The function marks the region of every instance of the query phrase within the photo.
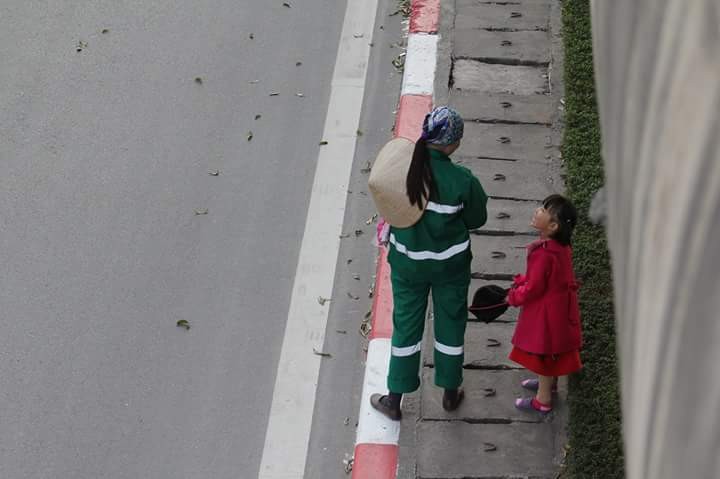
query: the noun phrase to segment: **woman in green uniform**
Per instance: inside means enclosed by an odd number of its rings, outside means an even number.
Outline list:
[[[464,397],[461,389],[464,354],[464,337],[468,315],[467,306],[471,258],[469,231],[485,224],[487,217],[487,197],[479,181],[468,169],[452,163],[449,156],[459,147],[464,128],[463,121],[457,111],[447,107],[437,107],[425,117],[421,138],[416,142],[406,182],[407,195],[411,204],[424,211],[419,221],[407,228],[390,227],[388,260],[390,264],[394,306],[392,346],[388,379],[389,395],[373,394],[370,399],[373,407],[393,420],[401,419],[401,396],[419,388],[420,355],[429,293],[432,291],[435,341],[434,346],[435,384],[444,389],[442,406],[449,411],[456,409]]]

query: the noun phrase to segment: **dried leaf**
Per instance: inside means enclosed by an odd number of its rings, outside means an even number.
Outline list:
[[[348,234],[342,234],[338,237],[341,239],[349,238],[350,236],[349,232]],[[348,260],[351,261],[353,260]]]
[[[216,169],[212,170],[209,170],[208,173],[211,176],[219,176],[220,174],[220,170]]]
[[[362,136],[363,135],[363,131],[359,129],[356,131],[356,135],[358,136]]]
[[[203,79],[200,77],[196,77],[194,81],[195,81],[195,83],[199,84],[203,84]]]
[[[357,300],[361,299],[360,298],[359,296],[356,296],[349,292],[348,291],[347,295],[350,299]]]
[[[109,33],[109,29],[106,28],[101,31],[102,34],[106,34]]]
[[[487,346],[488,348],[497,347],[501,346],[501,342],[497,340],[492,338],[488,338],[487,341]]]
[[[304,94],[300,92],[299,92],[295,94],[297,95],[296,96],[301,98],[304,97]]]
[[[353,259],[348,259],[347,262],[348,265],[352,263],[353,261]]]
[[[366,163],[366,167],[361,169],[360,172],[364,174],[370,173],[371,171],[371,165],[370,161],[367,161]]]
[[[377,219],[378,215],[377,213],[376,213],[371,216],[371,217],[366,220],[366,225],[369,225],[373,223]]]
[[[357,39],[362,38],[363,38],[364,34],[361,33],[357,33],[352,36]]]
[[[350,424],[350,417],[345,417],[343,423],[346,426]]]
[[[486,452],[493,452],[497,450],[497,446],[496,446],[493,444],[488,442],[484,442],[483,445],[483,450]]]
[[[368,298],[373,298],[374,294],[374,286],[371,286],[368,291]]]
[[[291,8],[291,4],[288,2],[284,2],[282,5],[287,8]]]
[[[301,61],[297,61],[295,65],[297,67],[301,66],[302,64],[302,62]]]
[[[184,319],[183,319],[176,321],[176,326],[178,327],[182,327],[188,330],[190,329],[190,325],[188,321]]]
[[[493,388],[485,388],[483,389],[484,393],[484,397],[491,397],[496,396],[496,390]]]
[[[328,141],[323,140],[318,143],[320,144],[318,145],[323,146],[328,144]]]
[[[352,276],[354,280],[358,280],[358,282],[361,278],[359,274],[353,274]]]
[[[317,298],[318,302],[321,306],[326,304],[326,303],[331,301],[331,299],[329,298],[325,298],[320,296]]]
[[[504,181],[506,180],[506,176],[503,174],[498,174],[500,173],[496,174],[495,174],[493,178],[494,181]]]
[[[365,233],[361,230],[359,229],[354,231],[355,236],[358,237],[364,234]]]
[[[206,208],[203,208],[199,209],[195,209],[194,211],[195,215],[207,215],[209,212],[210,211]]]
[[[499,212],[496,216],[497,219],[507,219],[511,217],[511,215],[505,212]]]
[[[337,333],[340,334],[347,334],[347,330],[340,330],[338,329],[334,331]]]
[[[250,33],[249,36],[249,37],[252,41],[255,37],[254,38],[254,33]]]
[[[261,119],[262,117],[262,115],[260,114],[256,114],[254,119],[257,120]]]
[[[259,80],[252,80],[247,83],[251,84],[255,84],[259,83]]]
[[[253,138],[253,132],[251,131],[249,131],[247,135],[247,141],[251,141]]]
[[[271,96],[277,96],[280,94],[277,92],[270,92],[269,95],[269,96],[273,97]]]
[[[320,351],[315,348],[313,348],[313,354],[324,357],[331,357],[333,356],[329,353],[324,352]]]
[[[365,315],[364,317],[366,320],[370,318],[372,315],[372,310],[369,310]]]
[[[504,252],[498,251],[492,251],[491,254],[491,258],[496,259],[501,259],[506,258],[506,254]]]

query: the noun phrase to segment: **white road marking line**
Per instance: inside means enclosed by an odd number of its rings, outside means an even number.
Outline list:
[[[317,298],[330,296],[332,292],[345,210],[347,191],[356,144],[357,131],[364,94],[370,49],[367,39],[371,37],[374,27],[378,0],[348,0],[331,86],[329,106],[322,138],[329,143],[321,146],[293,288],[279,363],[258,479],[302,479],[304,475],[320,365],[323,358],[313,354],[313,348],[322,349],[330,304],[320,305]],[[354,38],[360,31],[366,39]]]

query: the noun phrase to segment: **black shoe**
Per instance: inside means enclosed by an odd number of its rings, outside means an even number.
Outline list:
[[[372,407],[390,419],[397,421],[401,419],[402,417],[401,409],[399,407],[395,408],[391,403],[388,396],[379,394],[374,394],[370,396],[370,400]]]
[[[464,398],[464,390],[461,389],[457,390],[445,390],[443,397],[442,406],[445,411],[453,411],[457,409],[461,403]]]

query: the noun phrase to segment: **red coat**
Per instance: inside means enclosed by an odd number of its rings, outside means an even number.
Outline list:
[[[572,249],[553,240],[538,240],[528,246],[527,268],[526,275],[518,275],[508,294],[508,304],[522,307],[512,340],[515,346],[527,352],[539,354],[558,354],[580,349],[582,345],[582,337],[577,292],[578,287],[572,267]]]

